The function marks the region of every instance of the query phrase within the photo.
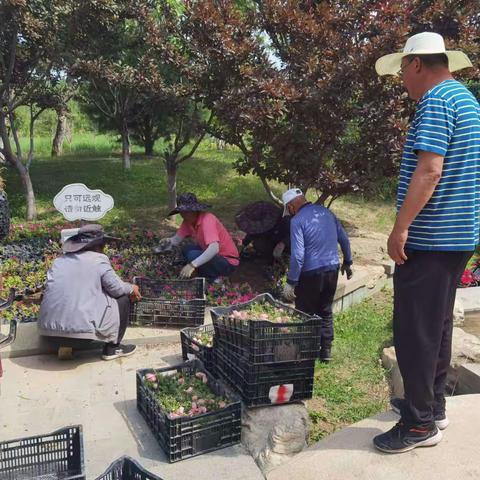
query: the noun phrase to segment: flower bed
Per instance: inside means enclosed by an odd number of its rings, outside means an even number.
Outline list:
[[[60,229],[76,227],[72,224],[65,224],[47,227],[36,224],[12,225],[10,236],[0,244],[0,273],[4,280],[3,288],[0,292],[0,297],[7,295],[10,287],[14,287],[18,293],[27,297],[42,290],[48,269],[55,258],[62,251],[59,243]],[[133,281],[134,276],[164,279],[177,279],[181,266],[181,253],[177,250],[160,255],[152,254],[152,248],[159,244],[160,238],[151,231],[132,228],[130,231],[122,230],[112,233],[122,241],[107,246],[105,252],[109,257],[116,272],[126,281]],[[247,283],[237,284],[225,279],[222,283],[210,285],[206,292],[208,304],[217,306],[228,305],[245,302],[258,295]],[[19,307],[19,319],[35,319],[35,309],[27,303]]]
[[[207,300],[210,305],[219,306],[228,306],[237,304],[247,302],[259,294],[253,290],[248,283],[244,283],[240,284],[236,283],[232,283],[229,279],[225,279],[220,283],[216,283],[212,284],[207,287]]]
[[[225,388],[224,384],[216,379],[196,360],[175,366],[156,370],[146,369],[137,371],[137,407],[165,452],[170,462],[177,461],[238,443],[241,435],[241,405],[239,399]]]

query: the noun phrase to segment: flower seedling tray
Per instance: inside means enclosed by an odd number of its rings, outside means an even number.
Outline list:
[[[166,454],[169,461],[174,462],[233,445],[240,442],[241,432],[241,403],[239,398],[229,390],[223,382],[215,379],[197,359],[174,366],[158,369],[146,369],[138,370],[136,375],[137,385],[137,408],[151,429],[155,437]],[[180,373],[184,376],[194,375],[198,372],[202,372],[206,377],[208,386],[214,394],[228,399],[224,407],[214,411],[188,416],[173,418],[171,414],[162,408],[153,391],[148,385],[146,378],[147,374],[162,375],[173,375]]]
[[[139,302],[132,304],[130,316],[130,323],[134,325],[181,328],[200,325],[204,324],[206,302],[204,277],[185,280],[158,280],[135,277],[134,282],[139,287],[142,298]]]
[[[312,360],[318,357],[320,344],[321,330],[321,317],[311,316],[306,314],[277,301],[270,294],[262,294],[247,302],[228,307],[218,307],[210,310],[215,331],[215,343],[226,351],[232,351],[240,358],[254,364],[258,364]],[[233,311],[248,310],[253,304],[266,304],[281,309],[286,315],[296,320],[289,322],[281,322],[259,319],[247,319],[233,318]]]

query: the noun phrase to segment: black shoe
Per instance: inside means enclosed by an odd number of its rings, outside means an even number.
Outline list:
[[[439,412],[434,413],[434,420],[436,425],[438,429],[443,430],[447,428],[449,424],[449,420],[446,415],[445,411]],[[390,404],[394,412],[401,415],[401,411],[403,404],[405,400],[397,397],[390,400]]]
[[[131,344],[125,345],[119,344],[121,345],[116,345],[106,344],[103,350],[102,357],[103,360],[112,360],[117,358],[129,356],[133,354],[136,350],[138,346]]]
[[[431,428],[405,424],[400,420],[392,429],[387,432],[377,436],[373,440],[374,446],[381,451],[387,453],[403,453],[418,447],[425,447],[437,445],[442,439],[442,432],[432,423]]]
[[[331,347],[322,347],[320,351],[320,353],[319,357],[321,362],[323,363],[327,363],[331,362],[332,359],[331,354]]]

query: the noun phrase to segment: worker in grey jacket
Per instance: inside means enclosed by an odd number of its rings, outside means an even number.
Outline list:
[[[106,235],[100,225],[90,224],[80,228],[77,234],[66,240],[63,245],[64,254],[55,260],[48,272],[46,287],[40,309],[38,324],[40,335],[73,339],[98,340],[105,342],[102,358],[108,360],[133,354],[135,350],[135,345],[120,345],[128,323],[130,303],[141,299],[138,286],[123,282],[114,271],[108,258],[103,252],[105,243],[115,239]]]

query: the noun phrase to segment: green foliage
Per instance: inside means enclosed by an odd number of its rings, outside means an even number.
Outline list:
[[[192,375],[183,375],[178,373],[175,375],[164,375],[146,374],[145,379],[146,384],[151,389],[163,410],[168,414],[183,416],[188,414],[192,415],[209,411],[213,411],[223,407],[226,403],[225,399],[214,394],[209,387],[202,379]],[[196,404],[201,404],[205,411],[200,411]],[[202,377],[206,379],[205,373]]]
[[[333,360],[331,364],[319,364],[316,369],[314,389],[314,398],[309,405],[309,412],[313,425],[310,440],[315,441],[345,425],[353,423],[384,410],[388,404],[389,390],[384,371],[380,362],[381,349],[392,344],[391,320],[392,314],[392,302],[391,291],[384,291],[362,302],[335,316],[335,340],[333,346]]]

